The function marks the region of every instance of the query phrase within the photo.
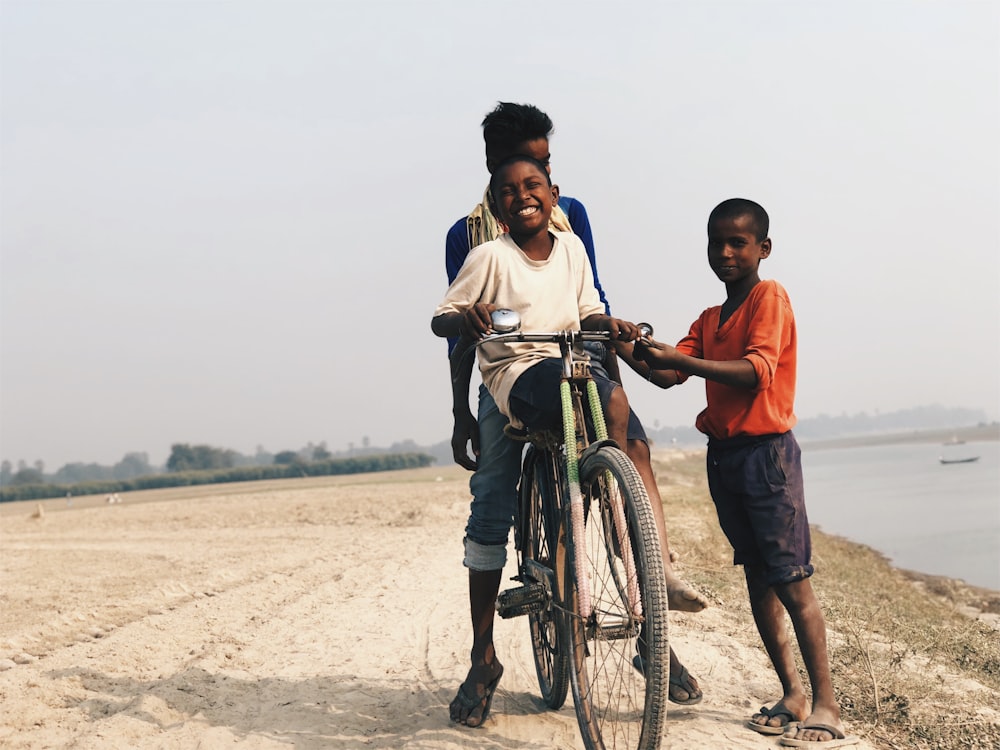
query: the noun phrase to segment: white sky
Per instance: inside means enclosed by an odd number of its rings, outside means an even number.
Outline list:
[[[448,438],[451,424],[445,345],[430,333],[429,319],[446,286],[443,252],[445,230],[480,198],[486,179],[480,121],[499,99],[537,104],[553,117],[553,175],[563,192],[585,202],[595,231],[601,277],[617,316],[655,323],[658,339],[677,340],[701,310],[725,296],[705,260],[704,220],[717,202],[734,195],[756,199],[771,213],[774,252],[761,271],[788,288],[800,325],[799,417],[882,412],[929,404],[984,409],[991,420],[1000,417],[1000,12],[995,2],[605,2],[380,2],[0,0],[2,64],[0,458],[44,461],[49,472],[70,461],[115,463],[128,451],[146,451],[155,464],[164,461],[173,442],[205,443],[249,453],[326,441],[330,450],[409,439],[428,444]],[[664,393],[632,378],[626,384],[636,410],[648,425],[691,425],[705,398],[700,381]]]

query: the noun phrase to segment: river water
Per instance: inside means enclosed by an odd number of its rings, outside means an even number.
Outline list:
[[[970,584],[1000,591],[1000,441],[953,444],[903,444],[844,448],[810,448],[808,442],[802,443],[806,501],[810,522],[825,531],[868,545],[886,555],[897,568],[961,579]],[[939,458],[955,459],[979,456],[973,463],[942,464]]]

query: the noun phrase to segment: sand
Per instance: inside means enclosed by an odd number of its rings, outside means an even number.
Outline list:
[[[467,473],[454,466],[358,477],[325,478],[128,493],[115,505],[96,497],[0,505],[0,745],[5,748],[429,748],[545,749],[582,747],[570,698],[559,712],[546,711],[539,701],[525,618],[497,622],[497,645],[507,669],[485,728],[474,730],[449,724],[447,707],[466,671],[470,643],[465,570],[460,566],[461,539],[468,506]],[[703,703],[693,707],[670,706],[666,747],[709,750],[777,747],[776,741],[742,727],[750,713],[776,697],[777,684],[761,650],[745,647],[735,635],[752,625],[717,607],[697,615],[671,614],[671,640],[706,691]]]

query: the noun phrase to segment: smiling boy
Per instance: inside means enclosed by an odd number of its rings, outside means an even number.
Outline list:
[[[559,197],[543,164],[530,156],[514,155],[505,160],[493,173],[490,189],[508,233],[471,251],[432,320],[432,329],[437,336],[480,338],[491,329],[490,312],[503,307],[518,310],[525,330],[607,330],[618,340],[635,340],[639,332],[635,324],[608,316],[594,284],[587,254],[580,239],[571,232],[549,231],[549,218]],[[552,382],[546,362],[560,362],[558,343],[511,342],[487,344],[480,349],[480,367],[484,383],[502,411],[516,426],[535,426],[540,412],[558,413],[557,390],[549,390],[545,384]],[[620,385],[609,379],[598,375],[602,400],[607,396],[609,434],[627,445],[628,401]]]

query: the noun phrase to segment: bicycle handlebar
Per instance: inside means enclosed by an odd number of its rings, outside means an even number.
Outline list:
[[[477,347],[487,343],[496,342],[560,342],[565,341],[569,343],[576,341],[611,341],[611,333],[607,331],[564,330],[551,332],[524,332],[518,331],[490,334],[483,337],[476,342]]]
[[[514,311],[506,309],[497,309],[491,315],[494,326],[497,332],[483,337],[476,342],[477,347],[490,342],[548,342],[555,343],[564,342],[571,344],[577,341],[612,341],[611,332],[603,331],[567,330],[551,332],[520,332],[520,316]],[[648,338],[652,336],[653,328],[649,323],[638,323],[641,338]]]

